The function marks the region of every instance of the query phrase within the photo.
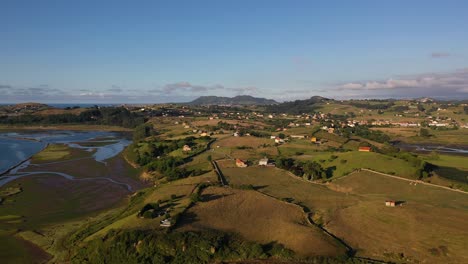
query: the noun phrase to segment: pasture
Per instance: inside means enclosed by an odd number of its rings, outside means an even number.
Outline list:
[[[358,250],[358,256],[367,256],[392,260],[404,261],[413,260],[424,260],[431,263],[466,263],[468,259],[468,253],[466,249],[466,238],[468,234],[466,223],[468,219],[468,195],[421,184],[415,185],[405,181],[367,172],[359,172],[332,182],[332,187],[344,191],[349,195],[356,195],[363,198],[361,202],[343,209],[336,211],[327,226],[329,230]],[[402,206],[388,207],[384,205],[385,200],[394,200],[403,202]]]
[[[187,210],[183,215],[177,231],[213,229],[238,233],[246,239],[263,243],[275,241],[284,245],[288,248],[303,256],[335,256],[344,255],[346,249],[341,246],[332,238],[313,225],[308,224],[305,216],[300,207],[277,200],[254,191],[247,191],[217,187],[210,187],[203,192],[202,201]]]

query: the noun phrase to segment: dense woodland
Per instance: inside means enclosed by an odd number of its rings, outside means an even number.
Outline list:
[[[175,263],[179,264],[193,263],[234,262],[244,260],[276,259],[281,261],[292,261],[297,260],[294,252],[275,242],[264,244],[246,241],[234,234],[230,234],[213,231],[195,232],[171,232],[167,233],[149,230],[132,230],[124,231],[112,230],[103,239],[95,239],[79,249],[72,257],[72,263],[164,263]],[[322,257],[312,257],[302,260],[311,263],[366,263],[366,261],[350,257],[344,256],[340,258]]]
[[[123,107],[109,107],[101,108],[95,107],[84,111],[77,115],[73,113],[45,115],[35,115],[29,114],[14,116],[0,116],[0,124],[11,125],[39,125],[62,124],[75,124],[104,125],[121,126],[127,128],[133,128],[145,122],[145,118],[139,114],[130,112],[130,111]]]

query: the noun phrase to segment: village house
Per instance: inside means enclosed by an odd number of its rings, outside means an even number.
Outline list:
[[[275,138],[275,143],[281,144],[285,142],[284,140],[278,137]]]
[[[359,147],[358,151],[363,152],[371,152],[371,147],[367,147],[363,146],[361,147]]]
[[[289,137],[299,139],[303,139],[307,136],[301,135],[292,135]]]
[[[311,140],[310,140],[312,143],[316,143],[317,142],[317,138],[315,137],[311,137]]]
[[[188,152],[192,150],[190,146],[188,145],[184,145],[183,147],[183,151],[186,152]]]
[[[172,223],[171,219],[169,218],[167,219],[163,219],[165,220],[160,221],[160,226],[163,227],[171,227]]]
[[[248,167],[247,166],[247,164],[243,161],[240,159],[236,159],[236,166],[242,168]]]
[[[388,207],[395,207],[396,206],[396,202],[392,200],[387,200],[386,202],[385,200],[385,205]]]
[[[269,159],[266,157],[264,158],[259,160],[259,166],[267,166],[268,164]]]

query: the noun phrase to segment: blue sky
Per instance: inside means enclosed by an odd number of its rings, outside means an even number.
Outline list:
[[[186,101],[202,95],[231,96],[245,94],[276,99],[280,101],[309,97],[315,95],[337,98],[417,97],[422,96],[468,98],[468,66],[467,1],[202,1],[39,1],[1,0],[0,8],[0,102],[38,101],[43,102],[147,102]]]

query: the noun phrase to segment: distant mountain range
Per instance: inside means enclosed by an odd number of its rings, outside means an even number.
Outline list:
[[[251,96],[245,95],[239,95],[241,96],[230,97],[208,96],[202,96],[188,103],[188,104],[193,105],[268,105],[279,104],[275,100],[263,98],[259,98]]]

